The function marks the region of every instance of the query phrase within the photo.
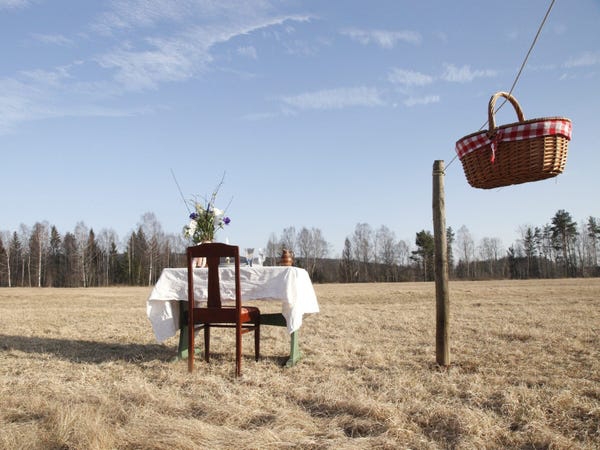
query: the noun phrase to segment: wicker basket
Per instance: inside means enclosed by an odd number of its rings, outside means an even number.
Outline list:
[[[563,172],[565,167],[572,126],[570,119],[562,117],[550,117],[525,120],[521,107],[513,96],[505,92],[498,92],[491,97],[488,110],[489,130],[477,132],[466,136],[456,142],[456,151],[462,163],[467,180],[472,187],[487,189],[540,180],[553,177]],[[519,122],[497,127],[495,125],[494,109],[496,101],[500,97],[505,97],[514,106]]]

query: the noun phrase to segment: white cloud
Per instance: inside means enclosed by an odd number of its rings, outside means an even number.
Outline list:
[[[451,64],[444,64],[445,69],[443,75],[440,77],[444,80],[450,82],[456,82],[463,83],[472,81],[476,78],[487,77],[493,77],[497,75],[496,71],[490,69],[482,70],[472,70],[469,65],[465,65],[459,68]]]
[[[581,67],[587,67],[596,65],[600,64],[600,53],[593,53],[588,51],[583,53],[576,57],[571,58],[565,62],[564,67],[568,68]]]
[[[29,0],[0,0],[0,10],[3,9],[9,9],[24,8],[29,6],[32,2]]]
[[[194,2],[185,0],[181,1],[167,0],[115,0],[111,2],[111,9],[101,15],[93,26],[94,30],[104,33],[110,33],[114,30],[142,27],[149,27],[162,22],[178,22],[183,20],[192,13],[190,9]]]
[[[440,101],[440,97],[437,95],[428,95],[430,96],[420,97],[410,97],[407,99],[403,101],[404,105],[410,107],[417,105],[425,105],[433,103],[437,103]]]
[[[251,18],[259,18],[269,14],[272,8],[269,2],[262,0],[229,0],[225,1],[219,0],[111,0],[110,9],[101,15],[93,26],[96,31],[109,34],[115,31],[136,28],[147,28],[162,24],[173,23],[177,24],[184,23],[200,25],[228,21],[234,22]]]
[[[101,67],[115,70],[115,80],[121,83],[129,90],[140,90],[158,87],[158,83],[186,80],[205,70],[213,58],[210,52],[212,47],[217,44],[227,42],[238,36],[245,35],[260,29],[281,25],[288,21],[303,21],[309,19],[304,16],[283,16],[272,18],[247,20],[243,23],[227,23],[216,25],[188,28],[173,36],[166,38],[148,38],[145,42],[149,48],[137,50],[130,45],[119,48],[100,56],[96,60]]]
[[[69,66],[62,66],[51,70],[43,70],[39,69],[27,71],[22,71],[21,75],[32,81],[39,86],[43,85],[52,86],[56,86],[60,85],[63,80],[70,78]]]
[[[364,87],[356,87],[354,88],[341,88],[308,92],[293,96],[283,97],[282,100],[285,104],[302,110],[313,109],[327,110],[332,109],[340,109],[348,107],[361,106],[371,107],[384,105],[384,101],[381,98],[380,93],[376,88]]]
[[[70,83],[69,65],[49,71],[37,70],[21,72],[19,78],[8,78],[0,79],[0,135],[9,133],[21,123],[29,121],[65,117],[122,117],[151,113],[153,108],[124,108],[101,105],[97,101],[107,101],[110,97],[110,86],[100,85],[96,83]]]
[[[407,87],[412,86],[424,86],[430,84],[434,81],[434,77],[419,72],[408,70],[395,68],[388,74],[388,81],[389,81],[395,84],[399,84]]]
[[[251,46],[241,46],[243,47],[238,47],[237,52],[239,55],[243,56],[248,57],[255,60],[257,59],[257,52],[255,47]]]
[[[253,113],[247,114],[243,116],[242,117],[243,120],[254,121],[258,121],[270,119],[278,116],[280,114],[269,112],[265,113]]]
[[[364,45],[367,45],[372,43],[384,48],[392,48],[399,42],[403,42],[411,44],[419,44],[422,39],[420,34],[416,32],[407,30],[399,31],[373,30],[348,29],[340,31],[340,33]]]
[[[151,41],[154,46],[153,50],[139,51],[132,51],[125,49],[119,49],[99,57],[97,61],[101,67],[109,69],[116,69],[115,79],[129,90],[140,90],[154,88],[161,82],[178,81],[186,79],[192,76],[195,70],[195,66],[208,62],[212,58],[206,51],[197,54],[182,47],[183,41],[167,41],[156,39]]]
[[[62,35],[58,34],[34,34],[32,35],[35,40],[45,44],[57,45],[62,46],[68,46],[73,44],[72,40]]]

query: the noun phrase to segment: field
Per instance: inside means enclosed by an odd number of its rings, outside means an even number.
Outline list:
[[[600,279],[469,282],[450,282],[451,367],[444,369],[435,365],[435,299],[433,283],[315,285],[322,313],[306,316],[300,335],[304,359],[293,369],[282,368],[290,343],[283,328],[263,327],[261,343],[262,358],[257,364],[252,358],[252,336],[244,336],[243,377],[234,379],[233,333],[229,330],[214,331],[212,362],[208,365],[199,359],[191,376],[184,361],[172,362],[177,344],[176,337],[157,345],[145,315],[145,302],[151,288],[59,289],[0,288],[0,449],[194,449],[198,448],[315,449],[405,448],[418,449],[455,448],[600,448]],[[260,309],[278,311],[277,304],[262,304]]]

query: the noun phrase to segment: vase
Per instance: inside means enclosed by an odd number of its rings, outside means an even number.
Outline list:
[[[280,261],[280,265],[283,266],[292,266],[293,264],[293,252],[289,250],[285,249],[283,249],[282,254]]]
[[[199,258],[194,258],[194,267],[199,268],[206,268],[207,266],[207,259],[204,257],[197,257]],[[206,241],[202,241],[199,245],[208,243],[212,243],[211,239]]]

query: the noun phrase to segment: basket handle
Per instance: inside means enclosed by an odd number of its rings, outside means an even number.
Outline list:
[[[496,102],[499,97],[503,97],[507,99],[512,105],[516,112],[519,122],[525,121],[524,114],[517,100],[510,93],[504,92],[498,92],[490,98],[488,112],[488,116],[489,130],[488,135],[489,137],[493,136],[496,132],[496,128],[494,112]]]

